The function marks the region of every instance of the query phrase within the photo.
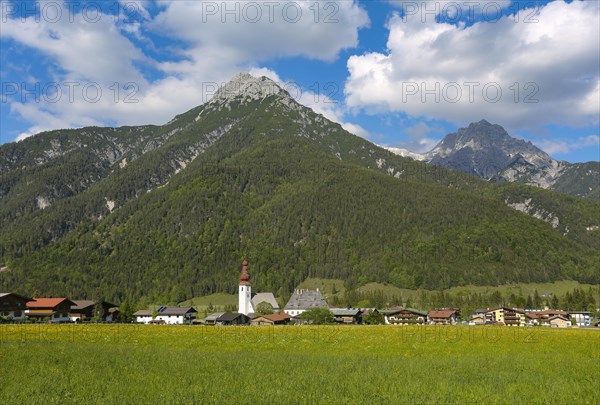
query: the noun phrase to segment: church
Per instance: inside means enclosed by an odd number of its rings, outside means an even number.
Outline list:
[[[267,303],[271,305],[273,309],[273,313],[278,313],[280,309],[279,305],[274,296],[271,292],[259,293],[252,296],[250,277],[248,270],[248,263],[245,258],[242,264],[242,271],[240,278],[238,296],[238,312],[247,316],[254,314],[261,303]]]

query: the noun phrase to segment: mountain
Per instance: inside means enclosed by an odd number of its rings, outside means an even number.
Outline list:
[[[208,102],[178,116],[163,126],[76,129],[45,132],[19,142],[0,146],[0,289],[83,298],[103,297],[120,302],[126,297],[172,302],[219,291],[235,292],[242,257],[249,258],[255,289],[285,295],[307,277],[346,279],[349,287],[376,281],[401,287],[438,289],[457,285],[547,281],[569,279],[600,283],[600,202],[513,183],[491,183],[460,172],[404,158],[349,133],[293,99],[271,80],[239,73]]]
[[[503,127],[481,120],[446,136],[443,140],[430,151],[422,155],[411,155],[409,151],[403,150],[397,151],[391,148],[389,150],[403,156],[428,162],[445,168],[454,169],[488,180],[497,182],[502,181],[515,182],[558,191],[580,197],[600,198],[600,162],[572,163],[556,160],[529,142],[511,137]]]

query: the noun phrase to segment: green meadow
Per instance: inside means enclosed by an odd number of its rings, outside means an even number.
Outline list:
[[[21,404],[66,404],[95,403],[118,404],[188,404],[316,404],[483,403],[596,404],[600,402],[598,383],[600,372],[600,330],[570,329],[445,326],[323,326],[225,327],[137,325],[70,325],[0,325],[0,403]]]

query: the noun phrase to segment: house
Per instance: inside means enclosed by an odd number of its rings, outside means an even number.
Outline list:
[[[11,320],[23,320],[25,317],[25,312],[27,307],[27,303],[33,301],[33,299],[19,294],[13,293],[0,293],[0,316],[9,318]]]
[[[207,325],[216,325],[217,321],[218,318],[224,314],[226,314],[223,312],[219,312],[217,313],[213,313],[207,316],[204,320],[204,324]]]
[[[469,325],[485,325],[486,321],[485,315],[483,314],[474,314],[476,315],[472,315],[470,320]]]
[[[333,315],[335,323],[346,324],[357,324],[361,323],[362,311],[361,309],[353,308],[330,308],[330,311]]]
[[[570,311],[568,314],[569,318],[574,321],[576,326],[582,327],[591,326],[591,312],[585,311]]]
[[[140,323],[147,324],[152,321],[153,317],[153,311],[148,309],[144,310],[140,310],[136,311],[133,315],[135,318],[135,322]]]
[[[66,298],[34,298],[34,300],[27,303],[26,315],[31,318],[50,321],[52,323],[61,323],[70,321],[69,314],[75,303]]]
[[[428,312],[427,316],[430,324],[457,324],[460,311],[458,308],[454,308],[450,309],[448,308],[439,309],[433,310]]]
[[[290,323],[292,316],[284,313],[274,314],[260,316],[251,320],[251,325],[285,325]]]
[[[284,312],[292,316],[297,316],[310,309],[322,307],[328,309],[328,305],[319,290],[315,290],[297,289],[293,294],[284,308]]]
[[[561,316],[567,318],[569,316],[568,312],[562,310],[552,309],[548,309],[544,310],[531,310],[526,313],[529,325],[551,326],[550,322],[550,318],[557,316]]]
[[[415,309],[409,308],[404,308],[400,309],[388,309],[380,311],[384,315],[385,323],[388,324],[399,324],[403,325],[410,324],[422,324],[426,323],[427,319],[427,312],[421,311]]]
[[[69,316],[71,321],[76,322],[86,321],[94,318],[94,313],[97,303],[91,300],[73,300],[75,305],[72,307]],[[118,306],[104,301],[99,302],[102,308],[101,321],[106,322],[112,322],[116,320],[116,316],[113,316],[114,311],[109,311]]]
[[[153,310],[143,310],[137,311],[134,315],[136,318],[136,322],[146,324],[150,323],[167,324],[184,324],[186,323],[191,324],[197,312],[193,307],[177,307],[161,306],[156,310],[155,314]],[[153,315],[157,315],[154,318]]]
[[[476,310],[476,314],[483,314],[487,323],[496,323],[509,326],[525,326],[529,322],[524,309],[503,307],[503,306]]]
[[[549,318],[548,322],[551,327],[555,327],[564,328],[571,326],[571,322],[567,317],[559,315],[556,315]]]
[[[249,323],[250,319],[246,314],[227,312],[222,315],[216,319],[216,325],[224,326],[237,325],[245,325]]]
[[[279,313],[280,309],[279,305],[272,292],[265,292],[263,293],[258,293],[253,296],[251,300],[252,306],[255,311],[261,303],[266,303],[270,305],[273,309],[273,313]]]

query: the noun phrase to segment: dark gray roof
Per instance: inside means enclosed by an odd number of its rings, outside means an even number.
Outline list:
[[[25,300],[34,301],[33,299],[19,294],[13,293],[0,293],[0,298],[5,296],[12,295],[13,295],[20,298]]]
[[[156,315],[159,316],[163,315],[170,316],[179,316],[184,315],[188,313],[196,313],[197,311],[192,307],[172,307],[162,306],[157,309]],[[149,309],[145,310],[140,310],[134,313],[134,316],[152,316],[154,311]]]
[[[362,312],[360,309],[352,308],[330,308],[330,312],[335,316],[354,316],[358,315]]]
[[[327,303],[323,297],[320,291],[316,290],[296,290],[289,300],[284,309],[287,310],[305,310],[313,308],[322,307],[328,307]]]
[[[71,308],[72,312],[74,310],[82,310],[91,306],[95,306],[96,302],[92,300],[73,300],[73,303],[76,305]],[[118,307],[115,305],[105,301],[100,302],[102,306],[107,308],[111,308]]]
[[[184,315],[188,313],[194,313],[198,312],[192,307],[172,307],[164,306],[158,308],[157,313],[159,315],[166,315],[168,316],[173,315],[177,316],[182,315]]]
[[[239,313],[235,313],[227,312],[229,313],[225,313],[218,318],[217,321],[219,322],[221,322],[226,321],[224,322],[232,321],[240,317],[247,317],[246,315]]]
[[[218,313],[213,313],[209,315],[205,318],[205,321],[215,321],[221,316],[225,313],[223,312],[216,312]]]

